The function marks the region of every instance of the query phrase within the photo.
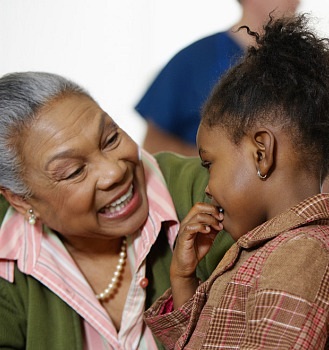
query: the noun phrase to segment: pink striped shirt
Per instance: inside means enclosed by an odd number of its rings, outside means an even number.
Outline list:
[[[159,234],[162,222],[168,221],[172,222],[167,232],[168,240],[171,248],[178,231],[178,221],[174,207],[163,177],[155,159],[144,151],[143,160],[146,176],[147,192],[149,203],[149,215],[147,221],[138,234],[128,237],[127,244],[128,259],[133,276],[122,317],[122,321],[119,334],[116,330],[109,316],[96,298],[92,289],[76,265],[74,261],[57,235],[39,223],[33,226],[28,224],[20,214],[9,208],[0,231],[0,276],[10,282],[14,282],[14,265],[16,260],[19,270],[28,275],[32,276],[46,286],[63,300],[82,317],[83,321],[85,337],[85,349],[95,349],[99,350],[112,349],[118,350],[123,349],[157,349],[151,332],[144,324],[143,315],[145,300],[145,290],[139,284],[141,279],[145,277],[145,262],[147,254]]]

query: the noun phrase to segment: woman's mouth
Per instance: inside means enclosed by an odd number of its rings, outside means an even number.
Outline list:
[[[112,214],[121,210],[129,203],[133,196],[133,186],[131,183],[131,185],[126,193],[119,198],[113,202],[107,205],[101,209],[100,208],[99,213],[103,214],[108,213]]]

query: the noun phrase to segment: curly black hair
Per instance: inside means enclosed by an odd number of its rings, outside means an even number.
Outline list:
[[[323,176],[328,173],[329,155],[329,38],[320,38],[309,28],[310,18],[306,13],[294,16],[275,19],[270,16],[269,22],[265,25],[262,34],[253,32],[247,27],[240,27],[247,30],[248,34],[255,38],[256,45],[249,47],[246,53],[239,63],[229,70],[217,84],[203,107],[201,123],[208,127],[215,127],[219,126],[225,130],[234,143],[238,144],[243,136],[254,126],[270,124],[281,127],[288,132],[295,146],[296,156],[313,170],[321,170]]]

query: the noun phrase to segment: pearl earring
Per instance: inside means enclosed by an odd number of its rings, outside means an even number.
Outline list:
[[[36,217],[34,213],[33,214],[33,209],[29,209],[28,212],[29,216],[28,221],[30,225],[35,225],[36,221]]]

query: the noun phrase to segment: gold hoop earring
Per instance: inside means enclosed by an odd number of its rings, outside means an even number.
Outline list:
[[[28,216],[28,221],[30,225],[35,225],[37,217],[36,219],[36,217],[33,211],[33,209],[29,209],[28,211],[29,217]]]
[[[267,178],[267,174],[263,175],[261,173],[259,169],[257,169],[257,173],[258,177],[262,180],[265,180]]]

